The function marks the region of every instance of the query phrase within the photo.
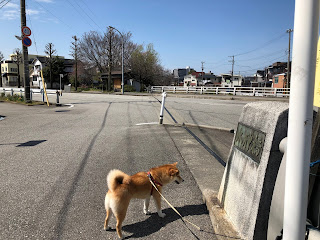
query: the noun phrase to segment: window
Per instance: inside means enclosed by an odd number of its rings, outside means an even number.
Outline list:
[[[275,83],[278,83],[278,79],[279,81],[278,77],[275,77]]]
[[[13,72],[18,72],[17,69],[18,68],[10,68],[10,71]]]

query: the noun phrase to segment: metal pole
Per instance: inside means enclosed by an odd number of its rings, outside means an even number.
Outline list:
[[[166,92],[163,92],[162,95],[162,100],[160,113],[159,124],[163,124],[163,117],[164,107],[166,95]]]
[[[121,92],[123,96],[124,92],[124,38],[122,33],[117,29],[111,26],[109,26],[110,29],[114,29],[115,30],[121,35],[122,41],[122,75],[121,88]]]
[[[119,32],[121,34],[122,38],[122,94],[124,94],[124,42],[123,35]]]
[[[308,198],[309,170],[313,114],[313,101],[317,46],[319,23],[319,0],[295,0],[295,19],[294,30],[291,81],[291,85],[289,109],[288,137],[286,173],[285,189],[283,239],[286,240],[298,240],[305,239],[307,202]]]
[[[287,32],[289,35],[288,53],[287,71],[287,86],[285,87],[290,88],[290,73],[291,75],[290,68],[290,63],[291,47],[291,32],[293,31],[292,29],[288,29]]]
[[[22,44],[23,63],[23,70],[24,68],[23,75],[24,79],[25,97],[25,102],[30,102],[30,89],[29,70],[28,52],[28,48]],[[25,4],[25,0],[20,0],[21,14],[21,29],[26,26],[26,17]],[[18,70],[19,72],[19,69]]]

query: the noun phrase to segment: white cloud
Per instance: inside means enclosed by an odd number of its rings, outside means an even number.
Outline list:
[[[31,16],[32,15],[36,15],[40,14],[40,11],[38,10],[30,9],[26,9],[26,14]]]
[[[19,18],[20,18],[20,12],[17,10],[6,10],[8,11],[4,11],[1,17],[1,19],[8,20],[13,20]]]
[[[11,8],[18,9],[19,9],[19,5],[18,4],[9,2],[10,3],[8,3],[2,8],[5,9]]]

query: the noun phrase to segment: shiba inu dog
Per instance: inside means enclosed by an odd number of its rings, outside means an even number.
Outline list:
[[[161,209],[161,195],[155,190],[150,181],[152,181],[157,188],[161,192],[163,186],[174,181],[179,184],[184,181],[181,177],[176,163],[172,164],[169,164],[153,168],[151,168],[149,172],[139,172],[131,176],[130,176],[119,170],[115,169],[110,171],[107,177],[108,189],[105,199],[106,217],[104,225],[105,230],[111,229],[107,226],[113,212],[117,220],[116,229],[119,238],[122,238],[122,232],[121,230],[123,221],[124,221],[129,203],[132,198],[144,199],[144,206],[143,210],[146,215],[151,214],[148,210],[151,195],[154,198],[156,205],[158,215],[162,218],[166,216]]]

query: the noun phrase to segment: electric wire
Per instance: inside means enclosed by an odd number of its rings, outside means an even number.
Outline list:
[[[103,29],[89,16],[84,10],[77,2],[78,1],[74,1],[76,4],[82,11],[95,25],[103,32]]]
[[[236,54],[233,56],[239,56],[248,54],[263,48],[280,39],[284,37],[285,35],[286,37],[286,33],[283,33],[281,34],[277,37],[263,44],[259,47],[256,48],[252,50],[250,50],[246,52]]]
[[[37,46],[35,38],[35,30],[34,32],[33,30],[32,35],[33,40],[37,55],[39,55],[38,52]],[[31,21],[31,17],[28,13],[27,15],[29,19],[31,29],[34,29]],[[27,3],[26,5],[27,9],[29,7]]]
[[[71,29],[74,30],[70,25],[65,22],[60,18],[58,17],[54,14],[52,12],[37,1],[33,1],[35,2],[40,6],[47,12],[50,14],[56,19],[61,22],[66,26]]]
[[[81,17],[82,20],[91,26],[91,28],[93,28],[94,30],[94,28],[91,24],[91,23],[84,19],[86,18],[83,18],[83,14],[81,14],[73,3],[69,0],[66,1],[73,7],[73,8]]]
[[[9,0],[1,6],[0,5],[0,9],[1,9],[5,6],[10,2],[13,0]],[[4,2],[5,0],[0,3],[0,4]]]

